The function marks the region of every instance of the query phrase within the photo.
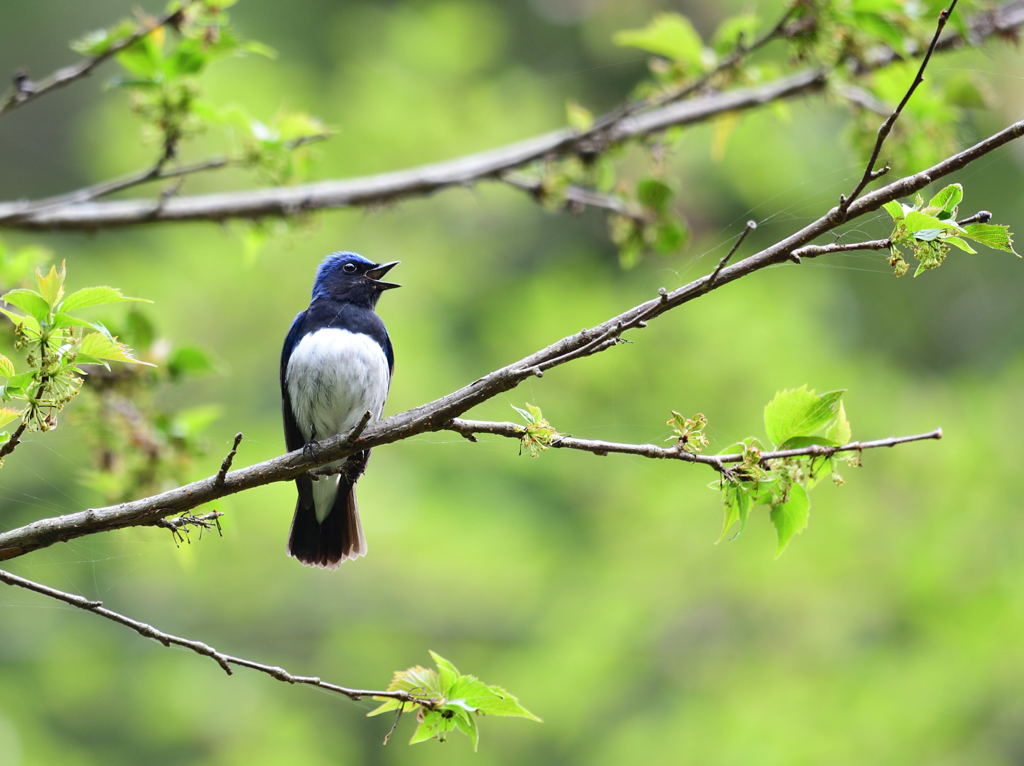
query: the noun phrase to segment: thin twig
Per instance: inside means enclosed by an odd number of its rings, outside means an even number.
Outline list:
[[[132,629],[141,635],[159,642],[165,646],[180,646],[213,660],[229,675],[234,674],[231,665],[253,669],[286,683],[312,686],[340,694],[357,701],[367,697],[383,697],[432,708],[439,702],[435,698],[413,695],[405,691],[375,690],[351,688],[324,681],[317,677],[295,675],[280,667],[268,665],[221,652],[205,643],[167,633],[148,624],[108,609],[99,601],[88,599],[80,595],[65,592],[37,582],[23,578],[5,570],[0,570],[0,582],[35,592],[98,615]]]
[[[852,104],[860,108],[874,113],[887,119],[890,114],[890,109],[888,105],[866,90],[850,83],[839,83],[832,91]]]
[[[812,258],[830,254],[857,251],[873,251],[889,249],[892,244],[892,239],[882,239],[850,243],[833,243],[825,245],[808,245],[793,251],[793,255],[800,258]]]
[[[232,446],[222,462],[219,470],[215,478],[215,485],[220,486],[224,484],[226,474],[230,469],[233,461],[237,453],[240,444],[243,438],[243,432],[238,432],[234,437]]]
[[[223,536],[219,519],[225,514],[218,511],[213,511],[202,515],[196,515],[186,512],[172,518],[161,518],[154,522],[154,526],[170,530],[175,543],[179,545],[183,542],[191,543],[189,532],[191,526],[203,530],[215,528],[219,536]]]
[[[141,27],[133,34],[109,47],[106,51],[94,57],[84,59],[75,64],[58,69],[40,81],[31,83],[22,69],[15,76],[15,89],[0,104],[0,116],[12,110],[38,98],[53,90],[76,81],[90,74],[94,69],[158,28],[179,23],[186,8],[193,0],[187,0],[182,6],[159,18],[152,23]]]
[[[896,107],[878,129],[875,143],[863,175],[850,194],[841,196],[838,208],[840,215],[844,215],[851,203],[856,200],[866,186],[889,171],[891,167],[887,165],[877,169],[875,166],[883,145],[906,105],[920,84],[924,82],[924,72],[937,45],[943,30],[958,1],[952,0],[948,8],[940,12],[934,34],[911,84]]]
[[[627,217],[638,222],[650,222],[651,216],[644,211],[637,208],[618,195],[604,193],[591,189],[575,185],[570,185],[561,191],[567,208],[593,207]],[[545,193],[543,181],[530,179],[517,174],[506,174],[501,176],[501,180],[513,187],[527,192],[537,199],[543,199]]]
[[[709,284],[713,287],[719,274],[731,259],[749,233],[757,228],[757,223],[753,220],[748,220],[745,225],[744,229],[738,237],[728,252],[722,257],[714,270],[709,277]]]
[[[345,436],[342,443],[348,446],[356,442],[367,426],[373,417],[371,411],[366,411],[358,422],[348,432]],[[344,460],[335,465],[327,465],[309,471],[307,474],[315,478],[326,477],[347,472],[348,466],[348,461]]]
[[[671,459],[707,465],[720,472],[723,464],[740,463],[746,458],[743,453],[708,455],[687,452],[678,445],[663,447],[651,444],[635,444],[576,438],[571,436],[557,435],[551,440],[550,447],[583,451],[598,455],[625,454],[655,459]],[[925,440],[942,438],[942,428],[925,433],[867,441],[852,442],[839,446],[811,445],[805,447],[782,450],[764,451],[759,455],[762,461],[805,456],[827,457],[844,452],[859,452]],[[445,428],[463,435],[489,434],[520,440],[526,431],[524,426],[511,422],[480,421],[455,418]]]
[[[49,378],[43,375],[40,379],[35,396],[22,413],[21,421],[9,438],[0,448],[0,461],[13,452],[20,444],[29,424],[29,419],[42,404]]]
[[[713,285],[707,275],[628,309],[591,328],[567,336],[442,397],[386,419],[368,423],[354,445],[347,435],[332,437],[321,442],[315,456],[301,449],[228,473],[219,487],[211,477],[131,502],[43,519],[0,534],[0,560],[8,559],[64,541],[117,528],[150,524],[156,519],[195,508],[214,499],[274,482],[292,480],[297,476],[363,450],[445,428],[447,423],[479,404],[512,389],[525,380],[533,368],[571,360],[580,349],[590,348],[596,338],[606,338],[609,344],[621,327],[643,326],[647,321],[692,301],[731,282],[790,259],[793,252],[841,226],[843,221],[835,206],[820,217],[760,251],[722,269]],[[910,195],[1024,135],[1024,120],[1020,120],[925,170],[894,181],[857,199],[849,206],[845,221],[879,210],[883,204]]]

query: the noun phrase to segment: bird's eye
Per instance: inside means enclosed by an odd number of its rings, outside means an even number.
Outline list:
[[[346,273],[353,273],[357,271],[355,264],[351,263],[345,263],[341,269]]]

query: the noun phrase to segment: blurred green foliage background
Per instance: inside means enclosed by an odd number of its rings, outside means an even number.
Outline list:
[[[348,685],[378,688],[433,649],[489,682],[505,685],[546,722],[483,720],[479,755],[463,739],[408,747],[409,721],[386,748],[379,744],[391,721],[362,717],[372,707],[240,670],[230,679],[211,661],[149,642],[114,624],[12,588],[0,592],[0,761],[7,766],[122,764],[738,764],[1012,764],[1024,761],[1024,565],[1019,480],[1024,331],[1018,317],[1022,266],[1006,253],[954,254],[943,268],[915,280],[892,278],[881,254],[857,254],[761,272],[652,323],[628,345],[555,370],[474,411],[479,418],[514,419],[510,405],[533,401],[562,433],[627,441],[663,441],[670,409],[708,414],[713,449],[761,431],[761,407],[781,387],[843,388],[856,439],[945,428],[946,439],[868,454],[844,487],[816,491],[810,527],[775,561],[774,531],[760,514],[740,539],[715,546],[722,515],[710,472],[698,466],[560,452],[519,458],[515,442],[432,433],[377,450],[359,489],[370,554],[334,573],[303,568],[284,554],[294,488],[281,483],[224,499],[224,539],[208,533],[177,549],[165,530],[132,529],[61,544],[10,563],[19,574],[105,601],[109,607],[236,654]],[[821,213],[858,179],[864,160],[842,139],[847,108],[819,96],[743,116],[717,157],[713,124],[686,130],[667,158],[693,235],[686,252],[621,270],[600,214],[550,215],[517,191],[485,184],[379,209],[324,213],[247,254],[235,225],[164,225],[85,234],[4,234],[9,245],[42,244],[68,261],[70,287],[107,283],[155,301],[148,313],[171,342],[203,344],[216,358],[218,374],[161,390],[161,402],[222,406],[193,477],[214,473],[236,430],[245,432],[238,466],[282,452],[277,373],[279,346],[293,314],[305,306],[315,267],[325,252],[350,248],[378,260],[402,259],[394,277],[405,286],[381,300],[398,358],[388,413],[420,405],[538,347],[710,270],[748,217],[761,222],[744,249],[770,243]],[[644,55],[611,45],[611,35],[677,3],[567,0],[497,3],[448,0],[249,2],[232,9],[240,31],[277,48],[278,59],[234,59],[210,70],[209,96],[270,118],[280,106],[310,111],[338,131],[313,165],[316,179],[379,172],[484,149],[563,125],[567,98],[599,111],[618,103],[645,71]],[[0,120],[3,199],[46,195],[145,166],[153,156],[122,96],[103,91],[104,72]],[[91,462],[73,415],[56,433],[34,436],[0,471],[0,528],[104,503],[79,480]],[[71,59],[66,41],[126,14],[123,2],[13,3],[4,12],[0,73],[28,63],[37,75]],[[963,144],[1021,115],[1024,65],[1016,48],[992,44],[935,60],[933,78],[969,77],[992,98],[956,129]],[[950,178],[966,185],[967,213],[985,207],[1019,231],[1024,229],[1024,146],[1014,145]],[[772,19],[779,4],[680,3],[701,31],[748,5]],[[190,179],[184,191],[226,188],[246,175]],[[866,238],[887,235],[882,213],[856,226]],[[196,158],[221,148],[212,136],[198,140]]]

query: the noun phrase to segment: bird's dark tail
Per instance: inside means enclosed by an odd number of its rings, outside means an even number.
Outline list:
[[[317,520],[312,493],[300,491],[288,544],[288,554],[304,564],[331,569],[337,568],[343,561],[360,557],[366,553],[366,545],[362,530],[355,497],[354,486],[342,480],[339,484],[333,508],[323,521]]]

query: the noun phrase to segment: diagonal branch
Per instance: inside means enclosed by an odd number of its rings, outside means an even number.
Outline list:
[[[183,4],[150,24],[144,25],[131,35],[112,45],[102,53],[57,70],[38,82],[32,82],[22,69],[14,76],[15,88],[4,100],[0,101],[0,116],[14,109],[38,98],[58,88],[72,83],[90,74],[94,69],[158,28],[168,25],[175,26],[182,19],[185,7],[194,0],[186,0]]]
[[[823,91],[828,83],[828,73],[813,68],[758,86],[702,95],[685,100],[626,105],[597,119],[592,130],[583,133],[567,128],[487,151],[428,165],[375,175],[292,186],[178,197],[166,200],[140,199],[103,202],[68,203],[22,216],[26,202],[0,203],[0,227],[34,230],[85,230],[166,221],[221,221],[233,218],[256,219],[308,211],[388,203],[504,177],[509,172],[542,159],[592,153],[629,140],[662,132],[671,127],[700,123],[726,113],[743,111],[802,95]],[[966,40],[973,44],[983,39],[1011,36],[1024,25],[1024,0],[1015,0],[971,19]],[[857,67],[856,74],[863,75],[901,60],[901,55],[885,49]],[[956,32],[940,36],[933,51],[952,51],[968,43]]]
[[[1024,120],[1019,121],[921,172],[901,178],[852,202],[844,214],[835,207],[789,236],[740,261],[691,282],[631,308],[591,328],[570,335],[519,360],[494,371],[441,398],[369,425],[354,439],[345,433],[322,441],[315,457],[302,449],[227,473],[219,483],[215,475],[153,496],[112,506],[43,519],[0,534],[0,560],[13,558],[58,542],[114,529],[149,524],[161,518],[195,508],[212,500],[273,482],[285,481],[364,449],[398,441],[429,431],[444,430],[453,418],[457,418],[475,406],[513,388],[542,370],[597,351],[596,338],[601,349],[610,348],[627,328],[645,326],[648,321],[738,279],[765,268],[785,262],[818,237],[839,227],[843,223],[879,209],[883,204],[914,193],[1024,135]]]
[[[268,665],[232,655],[226,654],[203,642],[174,635],[104,607],[102,602],[88,599],[80,595],[65,592],[19,576],[4,570],[0,570],[0,581],[12,586],[23,588],[95,614],[130,628],[142,636],[159,642],[167,647],[179,646],[211,659],[215,662],[229,675],[233,674],[232,666],[251,668],[286,683],[312,686],[342,695],[357,701],[367,697],[385,697],[431,708],[437,704],[437,700],[430,697],[416,696],[404,691],[374,690],[351,688],[324,681],[317,677],[295,675],[280,667]]]
[[[565,128],[492,150],[404,170],[361,177],[281,187],[178,197],[159,206],[154,200],[140,199],[63,205],[3,223],[9,229],[87,229],[115,227],[147,222],[192,220],[219,221],[232,218],[255,219],[272,216],[286,216],[300,212],[344,207],[376,205],[429,194],[440,190],[500,178],[503,174],[547,157],[559,157],[583,151],[588,146],[577,131]],[[601,146],[607,147],[663,131],[674,126],[702,122],[722,113],[746,110],[824,88],[825,74],[816,70],[799,73],[762,86],[734,90],[672,104],[623,119],[605,133]],[[22,211],[24,203],[0,203],[0,220]]]

